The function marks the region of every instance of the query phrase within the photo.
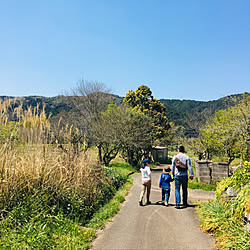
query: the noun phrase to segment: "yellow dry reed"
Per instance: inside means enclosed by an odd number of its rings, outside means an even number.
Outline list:
[[[54,189],[58,192],[63,192],[72,189],[76,189],[87,196],[91,196],[96,186],[101,184],[103,180],[103,170],[84,152],[76,154],[72,144],[70,143],[72,134],[79,133],[72,126],[68,126],[57,131],[68,143],[64,145],[67,150],[63,150],[58,147],[56,143],[51,144],[55,139],[51,130],[49,121],[46,117],[44,107],[41,111],[38,106],[33,109],[31,107],[24,111],[21,104],[15,111],[16,119],[15,128],[18,129],[18,136],[15,140],[11,140],[11,135],[6,135],[4,143],[0,144],[0,174],[1,178],[0,183],[0,205],[2,210],[6,208],[12,201],[25,195],[31,191],[38,190]],[[0,102],[0,123],[4,126],[8,126],[9,120],[8,112],[11,108],[11,101]]]

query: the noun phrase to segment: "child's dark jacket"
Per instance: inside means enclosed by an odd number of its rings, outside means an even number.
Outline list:
[[[171,182],[175,179],[171,179],[173,178],[169,175],[171,174],[163,173],[162,172],[160,179],[159,185],[160,189],[162,187],[170,187],[170,182]]]

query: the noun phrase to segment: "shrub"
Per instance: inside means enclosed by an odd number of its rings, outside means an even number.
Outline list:
[[[123,174],[119,173],[120,172],[115,169],[111,168],[105,168],[104,172],[106,176],[110,178],[112,182],[111,185],[112,186],[117,190],[118,190],[118,188],[126,182],[127,178],[127,176]]]
[[[0,214],[2,219],[0,223],[0,247],[6,248],[10,247],[17,248],[48,248],[46,246],[62,248],[85,248],[86,244],[94,237],[94,231],[82,229],[79,225],[85,225],[99,208],[110,200],[118,188],[127,180],[127,175],[120,174],[117,170],[103,168],[90,158],[87,152],[75,154],[74,145],[68,143],[64,150],[56,144],[47,143],[53,140],[53,135],[49,133],[50,129],[50,124],[43,111],[33,110],[24,111],[20,110],[16,114],[15,132],[21,140],[1,140],[0,145]],[[5,120],[9,117],[0,106],[0,124],[11,128]],[[68,139],[73,135],[70,130],[66,129]],[[15,135],[8,132],[5,137]]]
[[[231,177],[225,178],[217,185],[216,196],[219,197],[221,196],[222,192],[226,190],[228,188],[232,188],[236,190],[236,191],[240,190],[243,186],[247,185],[250,181],[250,162],[246,162],[248,161],[244,162],[242,167],[238,167],[234,173]]]
[[[90,242],[95,236],[95,231],[82,228],[79,224],[66,217],[60,212],[55,213],[55,208],[46,208],[40,201],[46,199],[46,196],[34,196],[28,201],[21,202],[9,212],[5,219],[0,221],[0,235],[1,239],[0,244],[0,248],[27,249],[31,248],[40,249],[52,249],[56,248],[63,249],[86,249]]]
[[[245,162],[242,168],[238,168],[236,172],[231,177],[223,179],[217,186],[216,195],[216,200],[205,203],[199,208],[197,210],[200,216],[201,220],[201,228],[206,231],[213,233],[216,237],[217,243],[219,247],[222,247],[222,249],[249,249],[250,245],[250,233],[245,226],[243,216],[245,212],[250,213],[250,174],[249,170],[250,164],[249,162]],[[224,195],[224,190],[229,187],[234,189],[238,192],[235,198],[230,198]]]
[[[245,228],[243,218],[238,216],[237,211],[233,209],[234,203],[221,202],[218,200],[214,200],[216,201],[211,201],[204,203],[201,207],[197,209],[201,220],[201,227],[203,230],[213,234],[216,238],[217,246],[223,249],[249,249],[250,232]]]

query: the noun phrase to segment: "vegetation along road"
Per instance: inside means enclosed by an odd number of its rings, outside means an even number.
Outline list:
[[[170,201],[170,206],[166,207],[159,204],[161,200],[161,191],[158,187],[159,180],[161,172],[160,168],[152,170],[152,179],[151,200],[152,204],[143,206],[142,207],[138,205],[139,196],[141,189],[141,174],[135,174],[133,178],[134,184],[129,193],[119,214],[115,216],[112,222],[108,224],[104,230],[99,232],[97,239],[93,243],[92,249],[214,249],[214,240],[212,236],[203,232],[199,228],[199,223],[198,218],[192,205],[184,209],[175,209],[174,204],[174,183],[172,186]],[[189,201],[199,199],[201,200],[212,199],[214,194],[211,192],[192,190],[189,196]]]

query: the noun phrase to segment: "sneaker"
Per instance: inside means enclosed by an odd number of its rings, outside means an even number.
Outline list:
[[[146,201],[146,205],[150,205],[151,203],[151,201]]]
[[[139,200],[139,205],[142,206],[143,206],[143,204],[142,199],[140,202]]]
[[[189,206],[186,202],[184,205],[183,203],[183,208],[185,208]]]
[[[176,204],[175,208],[178,209],[182,208],[181,207],[180,204]]]
[[[168,206],[169,205],[168,202],[165,202],[165,206]]]

